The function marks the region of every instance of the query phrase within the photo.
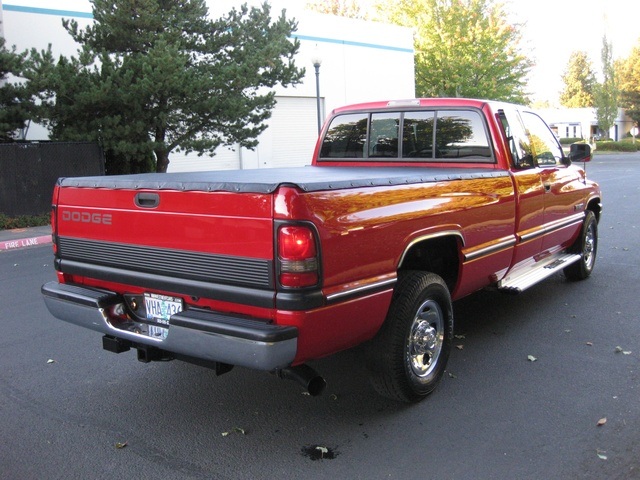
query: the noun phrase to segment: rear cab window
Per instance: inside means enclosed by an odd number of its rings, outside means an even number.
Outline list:
[[[494,163],[495,161],[484,118],[480,111],[473,109],[430,109],[426,110],[392,111],[340,114],[333,118],[321,145],[318,161],[341,160],[353,161],[362,160],[374,161],[423,162],[466,162]]]

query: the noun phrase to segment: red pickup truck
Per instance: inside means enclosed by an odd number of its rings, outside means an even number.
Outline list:
[[[329,117],[318,140],[311,167],[72,178],[59,178],[53,193],[52,223],[57,280],[41,287],[47,307],[55,317],[103,333],[103,348],[118,353],[136,348],[139,361],[179,359],[210,367],[221,374],[238,365],[271,372],[300,381],[314,395],[321,392],[326,381],[305,363],[363,343],[372,384],[383,395],[410,403],[429,395],[443,375],[453,342],[453,301],[486,287],[517,293],[561,270],[571,281],[588,277],[593,269],[597,250],[597,226],[602,210],[600,189],[576,163],[591,159],[588,144],[573,144],[567,157],[545,121],[527,108],[489,101],[462,99],[422,99],[361,104],[337,109]]]

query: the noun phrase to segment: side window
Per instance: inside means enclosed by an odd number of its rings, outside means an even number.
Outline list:
[[[408,112],[404,114],[402,156],[404,158],[433,158],[433,138],[434,130],[435,112]]]
[[[564,154],[556,138],[543,120],[538,116],[530,112],[522,112],[522,119],[528,132],[534,158],[540,167],[561,165]]]
[[[371,124],[369,136],[369,149],[368,156],[371,158],[397,158],[399,145],[398,136],[400,121],[400,114],[397,112],[389,113],[375,113],[371,115]]]
[[[364,151],[367,133],[368,114],[346,114],[334,118],[326,134],[321,147],[320,154],[320,158],[362,158],[364,155]]]
[[[512,164],[518,168],[530,168],[534,167],[533,160],[533,156],[528,135],[520,117],[516,111],[508,110],[499,110],[498,117],[503,127],[510,149],[512,160]]]

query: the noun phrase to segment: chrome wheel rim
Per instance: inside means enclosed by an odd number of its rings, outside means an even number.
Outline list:
[[[444,342],[444,320],[442,310],[436,301],[432,300],[426,300],[419,308],[413,320],[407,346],[408,361],[412,372],[419,377],[425,377],[431,374],[437,364]]]
[[[593,223],[590,223],[586,232],[583,251],[583,258],[585,266],[588,270],[591,270],[595,261],[596,245],[596,240],[595,227]]]

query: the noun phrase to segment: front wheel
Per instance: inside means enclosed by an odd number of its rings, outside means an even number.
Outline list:
[[[439,276],[431,273],[416,271],[408,271],[400,274],[389,311],[384,324],[369,346],[368,361],[371,383],[378,393],[389,398],[406,402],[415,402],[421,400],[433,391],[442,377],[450,353],[453,335],[453,314],[451,298],[447,286]]]
[[[581,233],[572,248],[573,252],[581,255],[581,259],[574,263],[564,269],[565,276],[570,280],[583,280],[587,278],[593,270],[595,264],[597,251],[598,239],[597,219],[592,211],[587,211],[582,227]]]

